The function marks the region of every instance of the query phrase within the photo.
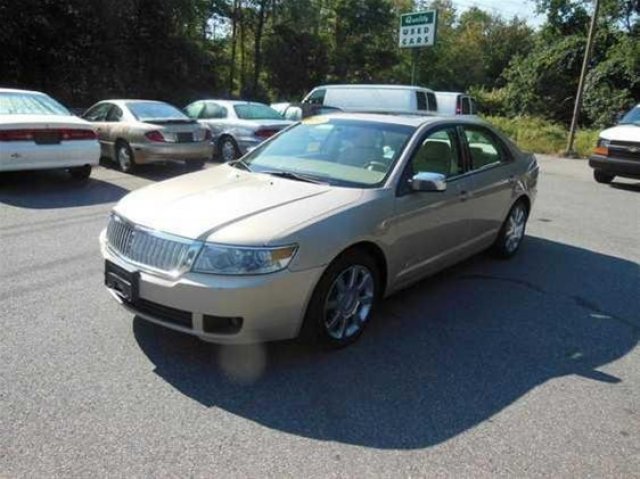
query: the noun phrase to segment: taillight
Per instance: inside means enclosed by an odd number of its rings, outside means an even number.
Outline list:
[[[266,139],[274,135],[279,130],[269,129],[259,129],[261,130],[257,130],[254,134],[255,136],[262,139]]]
[[[96,133],[92,130],[74,129],[65,129],[60,131],[62,141],[79,140],[89,140],[96,139],[97,137]]]
[[[36,136],[42,134],[58,134],[61,141],[84,140],[94,140],[97,138],[96,134],[93,130],[79,129],[21,129],[19,130],[10,130],[0,131],[0,141],[34,141]]]
[[[0,131],[0,141],[33,141],[34,137],[33,138],[34,130],[6,130],[4,131]]]
[[[145,137],[149,140],[155,142],[164,142],[166,141],[164,137],[160,131],[151,131],[146,133],[145,132]]]

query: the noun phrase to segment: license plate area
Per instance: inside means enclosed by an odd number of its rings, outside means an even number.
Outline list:
[[[107,260],[105,262],[105,286],[113,291],[124,301],[128,303],[135,303],[139,296],[139,272],[130,272],[122,268]]]
[[[45,145],[59,144],[61,141],[61,136],[59,132],[53,131],[44,131],[40,132],[35,132],[33,137],[36,144]]]
[[[177,133],[177,138],[178,142],[183,143],[188,143],[193,142],[193,133]]]

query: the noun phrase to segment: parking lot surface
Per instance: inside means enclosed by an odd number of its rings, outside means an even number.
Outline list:
[[[0,477],[447,477],[509,476],[514,477],[637,477],[640,473],[640,194],[639,182],[620,180],[609,186],[596,184],[585,161],[540,157],[542,170],[538,197],[521,252],[511,261],[498,261],[482,254],[384,301],[372,326],[355,346],[328,354],[289,343],[244,347],[219,347],[136,319],[119,307],[105,289],[97,238],[114,203],[129,191],[185,172],[182,166],[151,165],[134,177],[100,166],[85,185],[73,184],[57,173],[25,173],[0,176],[0,362]]]

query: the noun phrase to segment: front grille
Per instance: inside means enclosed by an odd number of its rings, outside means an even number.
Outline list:
[[[192,315],[190,312],[173,308],[140,298],[138,298],[134,303],[129,305],[135,310],[148,315],[155,319],[168,323],[192,329]]]
[[[637,160],[640,160],[640,143],[636,142],[615,141],[611,141],[609,145],[609,155],[617,158]]]
[[[116,215],[112,215],[107,228],[107,245],[120,256],[134,263],[162,271],[169,272],[177,270],[184,264],[190,248],[193,243],[189,240],[171,239],[166,235],[135,226],[123,220]]]

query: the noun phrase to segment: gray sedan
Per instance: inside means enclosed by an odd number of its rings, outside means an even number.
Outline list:
[[[201,100],[190,104],[185,109],[186,114],[193,119],[197,119],[200,123],[209,127],[212,133],[214,149],[218,157],[225,162],[232,161],[294,122],[286,120],[275,110],[264,104],[255,102],[220,100]]]

